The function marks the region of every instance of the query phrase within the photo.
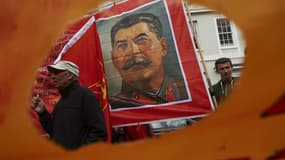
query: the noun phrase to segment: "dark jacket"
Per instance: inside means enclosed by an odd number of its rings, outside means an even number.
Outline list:
[[[68,149],[75,149],[85,144],[98,141],[105,141],[107,137],[107,133],[105,125],[104,116],[98,101],[95,95],[88,89],[80,86],[77,81],[73,81],[69,86],[62,90],[60,90],[61,97],[58,103],[56,105],[51,115],[46,111],[40,114],[39,115],[41,124],[46,131],[55,142],[63,146]]]
[[[224,82],[221,80],[219,81],[210,88],[210,92],[212,96],[215,96],[217,103],[220,104],[225,98],[226,97],[230,94],[237,80],[237,78],[233,77],[232,81],[230,82]]]

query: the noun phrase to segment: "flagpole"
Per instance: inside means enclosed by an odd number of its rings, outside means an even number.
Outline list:
[[[211,80],[210,80],[207,68],[206,67],[206,66],[202,52],[199,40],[198,39],[198,38],[195,26],[194,25],[192,16],[190,11],[188,2],[186,0],[182,0],[184,1],[184,7],[185,5],[187,15],[189,19],[190,25],[193,31],[194,39],[194,40],[196,43],[201,60],[204,70],[206,79],[210,89],[210,93],[214,92],[213,91]],[[215,96],[211,94],[213,102],[216,109],[218,106],[218,104]]]

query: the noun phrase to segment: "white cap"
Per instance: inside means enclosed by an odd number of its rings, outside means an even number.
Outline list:
[[[64,70],[68,71],[72,73],[77,77],[79,76],[79,68],[75,63],[68,61],[60,61],[55,64],[46,66],[48,67],[47,68],[47,69],[52,72],[53,69],[58,70]]]

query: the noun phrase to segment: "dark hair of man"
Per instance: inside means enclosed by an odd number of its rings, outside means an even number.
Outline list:
[[[218,59],[215,61],[215,68],[217,71],[218,64],[221,64],[229,62],[232,68],[232,63],[230,59],[225,57],[223,57]]]
[[[143,22],[147,23],[148,27],[149,27],[150,31],[155,33],[158,39],[160,39],[162,36],[162,26],[160,20],[154,15],[150,13],[138,13],[140,14],[135,14],[125,17],[118,22],[112,27],[111,32],[111,39],[112,47],[114,47],[114,38],[117,32],[121,29],[130,27],[138,23]]]

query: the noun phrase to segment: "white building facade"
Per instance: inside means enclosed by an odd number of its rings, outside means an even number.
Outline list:
[[[215,60],[221,57],[227,57],[232,60],[234,69],[233,74],[234,77],[239,77],[242,66],[244,59],[246,44],[241,31],[233,21],[231,21],[226,17],[211,10],[205,7],[196,5],[191,5],[185,9],[186,11],[191,13],[193,23],[195,28],[198,41],[203,58],[212,84],[216,83],[220,78],[218,74],[214,70],[214,66]],[[196,53],[199,54],[198,45],[194,43],[194,47],[196,48]]]

